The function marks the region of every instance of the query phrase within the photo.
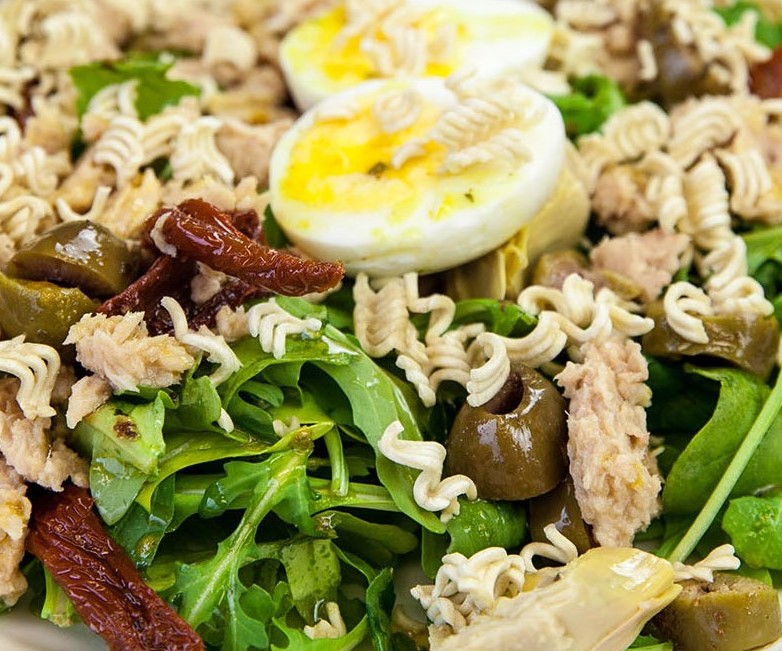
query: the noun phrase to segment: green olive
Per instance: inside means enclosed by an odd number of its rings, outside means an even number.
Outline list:
[[[91,299],[77,288],[65,288],[46,282],[14,279],[0,273],[0,328],[5,336],[12,337],[23,334],[28,341],[60,347],[71,325],[79,320],[84,314],[94,311],[99,303]]]
[[[533,541],[548,542],[543,530],[549,523],[554,523],[558,531],[575,544],[580,555],[596,545],[592,534],[591,527],[583,520],[580,508],[575,498],[575,487],[572,480],[569,476],[552,490],[528,501],[530,535]]]
[[[677,359],[681,357],[704,356],[719,358],[766,379],[774,365],[779,338],[778,323],[774,316],[765,317],[755,314],[735,314],[717,315],[701,317],[709,342],[704,344],[694,343],[683,338],[672,329],[665,315],[665,311],[661,302],[655,302],[649,306],[647,313],[655,322],[655,328],[643,337],[642,344],[644,351],[650,355]]]
[[[480,407],[463,406],[456,416],[447,440],[446,471],[451,474],[465,474],[475,482],[479,498],[493,500],[522,500],[544,493],[554,488],[567,473],[565,400],[554,385],[540,373],[517,362],[512,365],[510,376],[496,396]]]
[[[782,621],[777,593],[774,588],[758,580],[733,574],[716,573],[714,583],[705,583],[692,580],[683,582],[681,594],[654,618],[653,625],[659,635],[673,641],[676,651],[743,651],[767,644],[782,636]]]
[[[106,297],[115,295],[123,290],[134,280],[137,261],[125,242],[100,225],[86,220],[79,220],[60,224],[42,235],[27,246],[19,250],[12,258],[8,267],[9,275],[28,280],[43,280],[71,287],[78,287],[90,296]]]

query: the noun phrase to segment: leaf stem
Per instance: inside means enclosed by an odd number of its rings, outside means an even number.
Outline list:
[[[671,562],[684,562],[695,548],[718,514],[782,407],[782,371],[777,376],[775,383],[761,410],[717,485],[684,536],[668,557]]]

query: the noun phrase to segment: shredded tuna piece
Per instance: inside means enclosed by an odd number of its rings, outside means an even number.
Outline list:
[[[584,362],[579,364],[570,362],[556,378],[570,402],[568,419],[570,471],[574,481],[576,498],[586,522],[592,525],[596,540],[603,546],[630,546],[636,532],[646,527],[660,509],[658,497],[661,484],[655,461],[648,449],[649,436],[644,407],[649,404],[650,392],[645,383],[649,372],[639,344],[628,340],[623,342],[611,340],[596,344],[590,343],[583,345]]]
[[[634,282],[640,289],[643,300],[647,302],[656,299],[665,287],[670,284],[673,276],[681,266],[681,256],[687,250],[689,243],[689,236],[679,233],[665,233],[659,228],[641,234],[631,233],[618,237],[605,239],[591,251],[590,258],[596,269],[602,269],[619,273]]]
[[[90,375],[82,378],[73,385],[66,414],[66,423],[69,428],[74,428],[86,416],[94,411],[108,400],[112,394],[111,385],[103,378],[96,375]]]
[[[16,400],[18,381],[14,378],[7,378],[0,381],[0,451],[9,465],[27,481],[31,481],[55,491],[61,491],[64,483],[69,477],[76,485],[87,486],[88,463],[67,447],[61,438],[50,439],[51,418],[46,417],[26,418]]]
[[[17,473],[0,457],[0,603],[7,607],[12,607],[27,589],[27,582],[19,567],[25,552],[25,542],[31,510],[31,504],[25,495],[26,486]]]
[[[64,343],[76,345],[77,359],[84,367],[107,380],[115,391],[135,391],[141,386],[164,387],[177,383],[183,373],[193,367],[195,360],[185,346],[169,335],[149,336],[142,312],[133,312],[123,316],[87,315],[72,326]]]

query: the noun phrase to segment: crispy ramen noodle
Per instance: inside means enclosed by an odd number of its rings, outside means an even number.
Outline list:
[[[320,331],[322,324],[320,320],[313,317],[302,319],[294,316],[278,305],[274,297],[265,302],[254,305],[247,312],[246,318],[248,330],[250,335],[257,337],[262,350],[273,355],[278,360],[285,355],[287,337],[291,335],[308,336],[310,337]]]
[[[57,412],[50,404],[52,394],[61,364],[59,355],[55,349],[43,344],[25,342],[23,334],[12,339],[0,341],[0,371],[16,376],[20,383],[16,395],[17,401],[26,418],[53,417]]]
[[[399,435],[405,430],[399,421],[395,421],[386,428],[378,442],[378,448],[385,457],[396,463],[416,469],[421,471],[414,483],[413,496],[418,506],[428,511],[441,511],[441,521],[446,522],[459,513],[460,508],[457,496],[464,495],[471,500],[478,498],[476,488],[472,480],[463,475],[454,475],[442,480],[443,467],[446,451],[442,445],[433,441],[413,441],[400,439]]]

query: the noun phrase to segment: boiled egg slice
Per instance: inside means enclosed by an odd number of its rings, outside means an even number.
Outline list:
[[[365,272],[373,276],[396,275],[411,271],[426,273],[451,268],[477,258],[502,244],[528,223],[554,192],[563,163],[566,137],[561,115],[549,100],[523,84],[507,80],[487,80],[463,74],[447,78],[391,79],[366,82],[334,96],[304,114],[278,142],[270,162],[270,200],[272,210],[285,234],[300,250],[313,258],[343,262],[348,274]]]
[[[398,76],[446,76],[468,64],[481,70],[482,75],[501,76],[520,73],[529,66],[540,67],[544,62],[553,32],[553,21],[548,13],[529,0],[344,0],[335,8],[317,18],[304,22],[285,36],[280,48],[280,63],[289,88],[298,107],[304,111],[328,96],[369,79]]]

